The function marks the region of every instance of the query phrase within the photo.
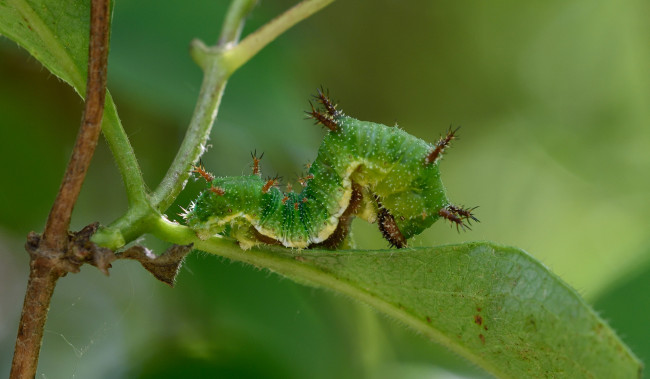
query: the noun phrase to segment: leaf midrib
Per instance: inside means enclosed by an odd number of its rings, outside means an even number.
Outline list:
[[[359,284],[320,269],[312,262],[307,263],[289,262],[287,256],[277,255],[272,251],[259,248],[253,248],[243,255],[236,253],[232,256],[223,250],[221,255],[250,264],[257,267],[265,268],[288,277],[312,283],[324,288],[331,289],[368,304],[374,307],[378,310],[403,322],[434,341],[448,348],[456,353],[481,367],[496,377],[501,378],[510,378],[511,376],[503,372],[490,361],[485,359],[468,348],[458,343],[437,329],[427,324],[413,313],[379,297],[374,293],[362,288]],[[202,242],[195,244],[195,248],[201,249]],[[240,250],[238,246],[234,246],[234,250]]]
[[[67,73],[68,77],[61,75],[61,79],[67,82],[83,97],[85,90],[85,83],[80,69],[56,36],[53,31],[43,20],[30,4],[22,0],[8,0],[9,4],[13,5],[14,7],[30,25],[32,30],[39,36],[44,44],[57,60],[63,73]],[[34,49],[28,49],[32,55],[38,56],[38,52]],[[74,68],[77,70],[69,70],[69,68]]]

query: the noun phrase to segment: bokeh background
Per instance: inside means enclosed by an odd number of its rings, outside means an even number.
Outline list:
[[[344,111],[358,118],[401,127],[419,137],[433,142],[451,125],[462,125],[460,137],[442,163],[442,176],[453,202],[480,206],[477,213],[482,223],[462,234],[439,222],[410,244],[424,246],[484,239],[525,249],[578,290],[646,363],[650,361],[650,84],[650,2],[639,0],[577,0],[474,2],[359,0],[337,2],[290,30],[238,71],[229,82],[203,163],[218,175],[239,175],[250,171],[250,150],[264,151],[263,173],[295,179],[314,156],[324,132],[303,119],[308,97],[320,84],[329,89]],[[444,377],[484,377],[484,373],[396,323],[344,297],[292,283],[273,274],[197,252],[189,257],[174,289],[166,288],[133,262],[117,262],[107,278],[90,266],[59,281],[52,304],[41,355],[39,378],[84,378],[267,377],[271,378]],[[28,257],[22,247],[27,232],[42,229],[72,147],[83,105],[75,93],[7,38],[0,38],[0,278],[0,372],[8,373],[28,268]],[[155,188],[172,159],[191,115],[202,75],[187,53],[191,38],[216,41],[227,1],[179,2],[142,0],[116,2],[109,65],[109,85],[149,186]],[[74,229],[94,221],[108,223],[126,211],[125,192],[107,146],[101,141],[74,215]],[[243,33],[252,31],[292,5],[293,1],[265,1],[252,14]],[[359,248],[386,248],[375,226],[358,222],[353,227]],[[190,183],[169,213],[174,215],[200,191],[201,183]],[[144,242],[162,252],[165,244],[148,237]]]

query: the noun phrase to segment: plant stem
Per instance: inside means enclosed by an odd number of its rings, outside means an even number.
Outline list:
[[[296,5],[257,30],[249,35],[236,46],[224,52],[225,63],[229,74],[235,71],[254,56],[263,48],[291,27],[306,18],[333,2],[335,0],[305,0]]]
[[[201,155],[204,151],[211,128],[216,118],[221,98],[229,75],[225,72],[219,52],[215,52],[205,57],[204,77],[199,95],[198,101],[184,139],[178,152],[167,173],[152,196],[153,205],[163,213],[171,205],[182,189],[189,177],[191,166]],[[256,0],[235,0],[231,5],[226,17],[219,41],[219,46],[229,46],[237,43],[243,26],[245,17],[255,4]]]
[[[92,238],[93,242],[114,249],[118,248],[147,232],[151,219],[160,218],[159,208],[162,213],[170,206],[189,178],[191,164],[202,154],[217,113],[219,105],[228,76],[224,73],[219,55],[200,42],[193,42],[191,55],[201,57],[199,64],[204,70],[204,76],[197,104],[184,139],[178,152],[167,173],[149,201],[145,192],[145,186],[131,147],[121,126],[111,99],[109,118],[105,124],[104,133],[115,156],[129,196],[129,210],[109,226],[101,229]],[[237,42],[242,29],[245,17],[255,4],[256,0],[234,0],[230,7],[221,33],[220,44],[231,44]]]
[[[24,378],[34,378],[36,373],[43,332],[49,309],[49,305],[58,279],[62,276],[64,272],[58,271],[50,258],[34,257],[30,261],[30,274],[21,315],[10,376],[11,379]]]
[[[244,24],[243,19],[252,11],[258,0],[239,0],[232,3],[225,18],[217,46],[224,47],[239,41]]]
[[[118,167],[120,173],[125,186],[129,207],[140,206],[144,206],[148,204],[148,196],[146,192],[146,187],[140,169],[139,165],[132,147],[118,117],[117,111],[110,92],[108,92],[105,105],[104,116],[102,126],[102,131]]]
[[[316,12],[334,0],[305,0],[287,11],[245,39],[246,45],[242,48],[237,42],[241,33],[245,17],[254,5],[255,0],[235,0],[228,11],[217,46],[208,47],[199,41],[193,41],[191,55],[204,71],[204,76],[198,100],[189,126],[180,148],[165,176],[151,196],[150,201],[135,207],[131,207],[127,213],[107,227],[100,229],[92,238],[93,242],[114,249],[118,248],[131,241],[152,228],[150,221],[160,217],[174,201],[189,178],[191,167],[199,158],[204,151],[213,124],[217,116],[219,104],[228,79],[233,72],[274,39],[292,26]],[[140,192],[144,187],[136,163],[129,165],[126,159],[123,165],[118,161],[129,192],[135,198],[146,198],[145,194]],[[114,148],[114,156],[119,156],[121,147]],[[130,182],[126,178],[129,169],[133,170]],[[125,148],[131,148],[126,141]]]
[[[76,202],[99,137],[105,101],[110,17],[110,0],[92,0],[90,15],[90,36],[85,109],[77,139],[60,188],[49,215],[42,238],[37,238],[31,233],[25,248],[30,252],[30,273],[17,336],[10,378],[35,378],[44,328],[47,317],[50,301],[58,279],[74,268],[64,260],[69,250],[70,237],[68,232],[72,211]]]
[[[219,46],[215,49],[206,48],[197,43],[192,46],[203,51],[199,54],[193,54],[205,71],[204,79],[196,108],[182,145],[165,177],[152,196],[153,203],[160,212],[164,212],[171,204],[181,191],[190,175],[191,165],[196,162],[203,152],[212,126],[217,115],[219,103],[227,80],[231,74],[269,43],[291,27],[335,0],[305,0],[287,11],[244,39],[241,43],[237,43],[243,24],[243,19],[253,6],[254,0],[234,1],[228,12],[219,41]]]
[[[152,195],[153,205],[163,213],[173,202],[183,188],[189,177],[192,164],[199,158],[204,151],[210,131],[218,112],[218,108],[228,77],[222,67],[222,63],[218,56],[212,55],[206,61],[205,72],[198,100],[188,130],[175,158],[163,180]]]
[[[88,71],[87,79],[85,108],[81,126],[75,144],[71,158],[69,162],[57,196],[48,217],[42,240],[43,247],[61,252],[67,243],[69,226],[72,212],[96,147],[101,130],[101,123],[104,107],[106,88],[109,30],[110,26],[109,0],[91,2],[91,14]]]

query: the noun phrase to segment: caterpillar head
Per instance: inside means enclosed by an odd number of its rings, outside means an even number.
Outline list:
[[[210,186],[192,203],[187,211],[183,216],[190,227],[197,231],[197,235],[201,238],[208,238],[213,235],[222,232],[229,226],[244,222],[246,220],[250,221],[258,216],[260,210],[262,198],[264,194],[263,189],[268,183],[257,175],[229,177],[219,177],[210,182]]]

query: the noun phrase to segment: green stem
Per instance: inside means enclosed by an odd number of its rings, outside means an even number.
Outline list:
[[[107,227],[103,226],[91,237],[91,241],[101,246],[115,250],[136,239],[140,236],[148,232],[151,228],[151,224],[155,223],[155,220],[162,217],[158,212],[147,203],[147,204],[130,207],[126,213],[112,223]]]
[[[149,201],[135,155],[121,126],[111,97],[107,99],[104,131],[125,183],[130,206],[127,212],[107,227],[103,227],[92,237],[92,241],[102,246],[117,249],[148,231],[153,220],[162,217],[156,208],[166,210],[183,187],[189,176],[190,166],[202,154],[211,127],[216,116],[227,78],[222,69],[219,56],[199,42],[193,42],[192,55],[205,72],[198,102],[183,143],[167,174]],[[239,37],[246,14],[254,6],[255,0],[234,0],[225,21],[220,40],[234,43]]]
[[[129,199],[129,210],[107,227],[103,227],[92,237],[92,241],[102,246],[116,249],[137,238],[148,231],[153,220],[162,217],[157,209],[166,210],[182,189],[189,176],[190,166],[202,153],[214,121],[228,76],[224,73],[218,51],[207,48],[201,42],[193,42],[192,55],[203,69],[205,73],[197,105],[184,140],[171,166],[163,180],[149,200],[147,196],[137,161],[119,120],[110,93],[107,100],[103,131],[114,155],[126,186],[127,195]],[[256,0],[234,0],[225,19],[219,43],[237,43],[246,14],[253,6]]]
[[[204,152],[211,128],[217,115],[220,102],[228,77],[222,66],[221,60],[218,55],[208,55],[206,59],[205,73],[197,104],[187,132],[176,156],[163,180],[153,194],[152,199],[154,206],[162,212],[170,206],[183,188],[189,177],[192,165]]]
[[[233,72],[251,58],[266,45],[292,26],[316,12],[334,0],[305,0],[287,11],[245,39],[242,44],[237,44],[245,18],[257,0],[235,0],[228,11],[217,46],[207,47],[200,41],[193,41],[191,55],[204,71],[204,76],[197,104],[184,139],[175,158],[164,178],[149,199],[134,155],[123,131],[119,125],[112,100],[106,106],[114,113],[108,113],[109,120],[105,124],[107,129],[105,133],[124,179],[131,206],[127,213],[107,227],[100,229],[92,238],[93,242],[114,249],[118,248],[131,241],[155,227],[156,220],[162,219],[161,213],[166,211],[176,198],[189,178],[192,164],[196,162],[204,151],[213,124],[217,116],[220,101],[228,79]]]
[[[47,59],[41,62],[57,76],[69,83],[84,99],[86,91],[85,69],[78,66],[72,58],[70,53],[55,33],[38,14],[30,2],[10,0],[8,5],[16,9],[29,27],[53,54],[53,60],[58,64],[49,64]],[[129,204],[132,205],[146,201],[145,187],[135,155],[117,115],[113,101],[108,92],[105,101],[102,126],[102,131],[111,149],[116,161],[126,188]],[[40,57],[39,53],[28,46],[23,45],[34,57]],[[16,41],[21,39],[16,36],[9,36]]]
[[[111,150],[116,162],[124,183],[130,208],[137,206],[143,206],[148,203],[145,184],[133,149],[122,126],[115,107],[111,94],[107,93],[102,127],[102,131]]]
[[[335,0],[305,0],[298,4],[249,35],[236,46],[224,52],[225,64],[227,64],[228,73],[232,73],[253,57],[263,48],[291,27],[306,18],[333,2]]]
[[[197,105],[184,140],[173,162],[163,180],[152,196],[153,203],[160,212],[164,212],[173,202],[184,186],[189,177],[192,164],[197,161],[203,152],[213,124],[216,118],[221,97],[227,81],[231,74],[269,43],[295,24],[316,12],[335,0],[304,0],[244,39],[241,43],[237,44],[243,24],[243,20],[256,1],[244,0],[234,2],[229,9],[217,48],[208,48],[200,42],[194,42],[192,55],[199,65],[204,68],[205,74]]]
[[[196,42],[192,46],[193,50],[199,49],[203,54],[192,53],[196,60],[200,56],[200,64],[204,70],[204,77],[197,104],[184,139],[176,156],[164,178],[152,196],[154,206],[163,213],[170,206],[183,188],[189,177],[192,164],[197,161],[204,151],[213,124],[217,116],[219,104],[228,79],[231,73],[224,71],[220,48],[206,50],[205,46]],[[231,5],[226,17],[219,41],[219,47],[225,47],[238,43],[245,17],[255,4],[256,0],[236,0]]]
[[[227,46],[229,44],[239,41],[244,24],[243,20],[250,13],[257,2],[257,0],[239,0],[232,3],[225,18],[219,39],[218,46],[223,47]]]

